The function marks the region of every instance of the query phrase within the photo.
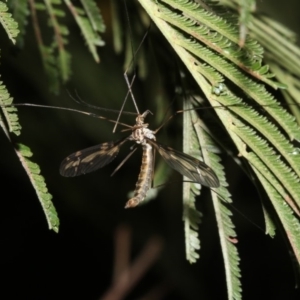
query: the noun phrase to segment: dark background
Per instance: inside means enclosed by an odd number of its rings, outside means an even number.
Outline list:
[[[10,143],[2,133],[1,137],[1,218],[0,233],[1,241],[0,260],[1,283],[0,295],[3,299],[99,299],[109,288],[113,281],[113,272],[116,264],[115,251],[120,256],[126,252],[126,243],[130,244],[131,261],[135,260],[154,236],[164,243],[157,260],[129,293],[126,299],[140,299],[151,291],[158,293],[152,299],[158,299],[161,292],[163,299],[226,299],[226,289],[224,271],[214,213],[205,188],[197,206],[203,213],[203,221],[200,227],[201,246],[200,259],[197,264],[191,265],[185,260],[180,175],[173,173],[157,199],[135,209],[125,211],[124,206],[128,198],[127,193],[134,188],[140,166],[140,153],[135,155],[111,178],[111,173],[128,151],[129,146],[124,146],[124,152],[110,165],[94,173],[76,178],[65,178],[59,175],[58,169],[61,161],[72,152],[120,137],[123,134],[113,134],[111,123],[64,111],[20,106],[19,112],[23,129],[21,137],[14,140],[29,145],[34,154],[33,158],[41,167],[60,219],[60,230],[58,234],[48,230],[44,214],[33,189]],[[95,64],[85,46],[76,25],[72,23],[69,50],[73,56],[72,65],[73,75],[71,81],[62,88],[59,97],[49,93],[47,78],[44,73],[30,22],[23,49],[14,49],[1,29],[1,72],[2,80],[17,103],[36,103],[85,109],[77,106],[69,96],[68,91],[75,96],[76,92],[86,101],[99,106],[119,109],[127,91],[123,75],[124,55],[113,52],[109,1],[101,1],[100,6],[108,28],[104,37],[107,45],[99,50],[101,64]],[[274,299],[299,299],[299,290],[294,287],[300,282],[287,245],[280,231],[273,240],[263,233],[263,222],[258,194],[253,186],[229,158],[223,156],[235,204],[241,214],[233,210],[238,238],[238,247],[241,258],[243,293],[244,299],[265,299],[266,295]],[[146,120],[156,128],[166,112],[157,112],[157,107],[167,106],[172,103],[171,109],[175,111],[179,101],[172,102],[172,92],[165,75],[156,75],[160,68],[149,68],[147,78],[135,81],[134,90],[141,112],[149,107],[155,114]],[[299,33],[299,1],[286,1],[284,7],[275,5],[278,1],[258,2],[259,8]],[[162,142],[180,150],[181,116],[176,116],[173,122],[164,128],[158,138]],[[164,104],[158,104],[156,94],[156,80],[159,80],[170,98],[164,100]],[[116,231],[122,227],[124,240],[118,248],[115,244]],[[132,118],[125,116],[124,121],[130,124],[135,123]],[[129,100],[125,110],[135,111]],[[126,232],[130,232],[132,236],[126,239]]]

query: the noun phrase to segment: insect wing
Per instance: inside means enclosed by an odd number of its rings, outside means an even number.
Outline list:
[[[92,172],[98,169],[103,167],[108,164],[116,157],[119,152],[120,147],[125,143],[128,138],[127,137],[117,141],[104,143],[88,148],[76,152],[70,155],[63,160],[60,167],[60,175],[67,177],[73,177]]]
[[[151,140],[148,140],[158,151],[170,167],[171,167],[177,171],[182,175],[187,177],[193,181],[205,186],[214,188],[215,187],[219,187],[219,181],[214,171],[208,166],[206,164],[191,156],[167,146],[158,143]]]

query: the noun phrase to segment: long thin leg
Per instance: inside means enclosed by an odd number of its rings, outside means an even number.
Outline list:
[[[135,67],[134,70],[134,74],[132,79],[130,83],[128,75],[127,73],[131,66],[136,64],[135,59],[136,55],[148,34],[150,27],[150,25],[148,29],[142,39],[136,51],[134,52],[132,41],[131,44],[133,56],[131,61],[124,73],[124,76],[128,89],[126,96],[124,100],[114,127],[113,132],[115,132],[120,118],[127,100],[129,95],[130,95],[131,98],[135,107],[137,114],[140,114],[134,95],[132,91],[132,87],[136,77]],[[126,10],[128,21],[130,34],[132,34],[132,31],[130,25],[128,11]]]
[[[132,155],[137,149],[138,148],[134,148],[123,160],[116,168],[111,175],[111,178],[124,164]]]

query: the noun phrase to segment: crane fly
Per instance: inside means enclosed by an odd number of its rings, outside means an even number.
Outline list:
[[[78,151],[70,155],[63,160],[60,167],[60,175],[67,177],[73,177],[92,172],[105,166],[115,159],[121,147],[125,142],[130,141],[142,146],[143,151],[141,167],[133,197],[127,201],[125,208],[131,208],[136,206],[145,199],[147,192],[151,188],[152,176],[154,168],[154,152],[156,149],[169,166],[184,176],[188,177],[192,181],[211,188],[215,188],[219,187],[219,181],[214,171],[204,163],[193,157],[157,142],[155,135],[158,129],[154,131],[149,129],[147,123],[144,123],[145,117],[150,113],[149,109],[142,114],[138,114],[135,125],[131,127],[131,134],[116,141],[103,143],[95,146]]]

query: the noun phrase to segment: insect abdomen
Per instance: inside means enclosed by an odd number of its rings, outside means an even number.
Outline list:
[[[142,201],[143,201],[146,196],[147,191],[150,189],[151,184],[152,180],[153,166],[153,156],[152,147],[150,144],[146,143],[143,146],[143,151],[142,162],[140,172],[134,193],[134,194],[133,198],[129,199],[126,203],[125,208],[131,208],[136,206]]]

